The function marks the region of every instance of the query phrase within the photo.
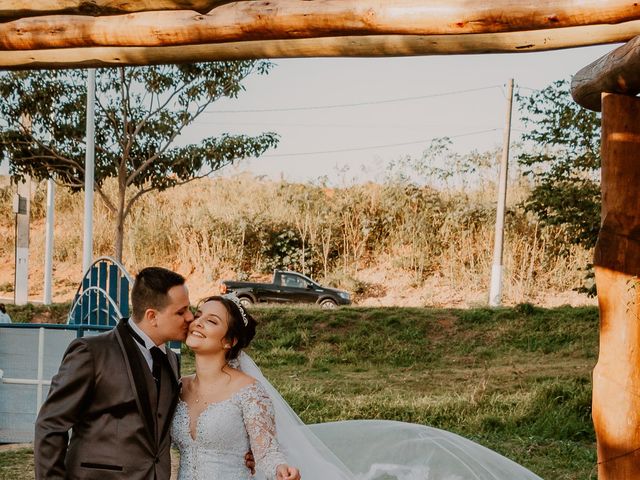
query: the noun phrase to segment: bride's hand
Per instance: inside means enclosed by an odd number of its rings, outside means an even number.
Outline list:
[[[277,467],[276,472],[277,476],[277,480],[300,480],[301,478],[299,470],[297,468],[289,466],[285,464],[282,464]]]

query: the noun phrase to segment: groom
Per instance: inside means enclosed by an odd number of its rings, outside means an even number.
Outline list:
[[[131,292],[132,320],[124,319],[111,331],[105,334],[74,340],[67,349],[57,374],[53,379],[48,397],[41,408],[35,425],[34,456],[36,479],[169,480],[171,473],[169,428],[179,395],[179,368],[177,355],[164,346],[170,340],[184,341],[193,318],[184,277],[161,267],[150,267],[139,271]],[[69,442],[68,430],[73,433]]]

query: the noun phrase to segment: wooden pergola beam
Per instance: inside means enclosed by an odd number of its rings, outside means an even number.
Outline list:
[[[640,34],[640,20],[617,25],[602,25],[492,34],[454,35],[431,35],[427,36],[401,35],[348,36],[282,40],[251,41],[164,47],[99,47],[32,50],[0,51],[0,69],[77,68],[140,65],[263,58],[318,57],[375,57],[458,54],[507,53],[543,51],[589,45],[623,42]]]
[[[602,107],[602,93],[616,93],[634,96],[640,93],[640,36],[639,36],[583,68],[574,76],[571,87],[572,95],[575,101],[583,107],[596,111],[600,111]]]
[[[222,4],[227,3],[234,0],[138,0],[134,1],[120,0],[39,0],[30,2],[25,0],[0,0],[0,19],[15,18],[66,13],[88,15],[106,15],[161,10],[193,10],[201,13],[205,13]]]
[[[590,0],[578,2],[563,0],[542,0],[535,2],[496,0],[492,2],[472,2],[468,0],[315,0],[311,1],[289,0],[246,0],[218,6],[205,15],[189,10],[149,11],[120,15],[93,16],[87,15],[49,15],[21,18],[0,24],[0,50],[29,50],[78,47],[139,46],[153,47],[261,40],[299,39],[342,36],[383,35],[441,35],[486,34],[598,25],[611,25],[640,20],[640,4],[622,0]]]

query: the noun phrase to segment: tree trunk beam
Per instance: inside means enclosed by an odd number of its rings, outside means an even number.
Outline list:
[[[640,93],[640,36],[639,36],[583,68],[574,76],[571,86],[572,95],[575,101],[582,106],[591,110],[600,111],[602,107],[601,101],[602,93],[616,93],[634,96]]]
[[[26,0],[0,0],[0,19],[16,18],[65,13],[87,15],[106,15],[163,10],[193,10],[201,13],[205,13],[222,4],[227,3],[234,0],[137,0],[133,2],[125,0],[38,0],[30,2]]]
[[[598,361],[593,374],[593,418],[597,441],[598,463],[598,480],[635,480],[640,478],[640,359],[640,286],[638,279],[640,272],[640,164],[637,153],[640,146],[640,99],[614,94],[605,94],[603,98],[602,135],[602,225],[595,251],[596,279],[600,312],[600,344]]]
[[[602,140],[602,166],[601,179],[602,198],[601,227],[595,249],[594,263],[599,266],[624,273],[631,276],[640,275],[640,163],[638,157],[638,151],[640,143],[640,99],[614,94],[603,94]]]
[[[382,35],[376,36],[332,37],[292,40],[253,41],[166,47],[100,47],[21,51],[0,51],[0,69],[80,68],[196,62],[205,61],[303,57],[374,57],[397,56],[531,52],[552,50],[586,45],[622,42],[634,37],[640,32],[640,20],[619,25],[603,25],[493,34],[416,36],[397,35],[393,36]]]
[[[39,0],[31,2],[24,0],[0,0],[0,18],[17,18],[65,13],[95,16],[165,10],[191,10],[201,13],[206,13],[223,4],[243,2],[248,0],[192,0],[137,0],[133,1],[121,0]],[[524,16],[533,11],[542,9],[550,12],[548,18],[550,22],[560,21],[560,16],[577,7],[581,8],[580,16],[585,16],[585,12],[594,8],[606,15],[617,15],[616,11],[637,8],[633,2],[618,0],[593,0],[578,2],[567,0],[539,0],[534,6],[522,1],[512,0],[496,0],[493,9],[497,13],[496,17],[502,18],[505,12],[520,10]],[[427,0],[413,4],[423,4],[428,2],[433,10],[467,11],[479,6],[483,2],[464,0]],[[316,0],[312,2],[307,0],[300,3],[315,3],[321,6],[327,0]],[[399,1],[385,3],[394,3],[403,9],[403,2]],[[602,17],[601,23],[606,23],[606,19]],[[374,8],[379,6],[380,2],[377,2]]]
[[[28,50],[79,47],[116,46],[146,46],[151,47],[259,40],[299,39],[332,36],[381,35],[446,35],[498,33],[608,24],[620,24],[640,19],[640,4],[620,0],[588,0],[579,2],[555,0],[528,2],[509,0],[495,0],[491,2],[471,2],[467,0],[399,0],[393,1],[371,0],[247,0],[222,5],[203,15],[189,10],[145,12],[97,17],[84,15],[52,15],[22,18],[0,24],[0,48],[8,50]]]

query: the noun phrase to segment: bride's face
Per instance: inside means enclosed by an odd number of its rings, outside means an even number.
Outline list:
[[[225,338],[228,331],[229,314],[223,304],[217,301],[210,301],[201,305],[196,312],[194,321],[189,325],[189,332],[185,343],[196,353],[210,353],[223,352],[231,348],[232,344]]]

